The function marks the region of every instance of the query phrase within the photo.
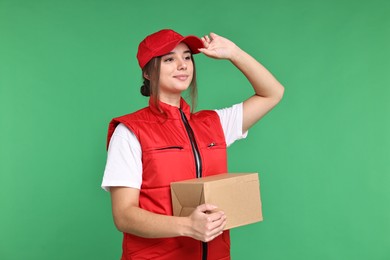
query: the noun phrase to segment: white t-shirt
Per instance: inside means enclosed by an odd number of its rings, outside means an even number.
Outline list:
[[[119,124],[116,128],[110,140],[107,156],[107,160],[102,183],[101,186],[104,190],[109,191],[109,187],[114,186],[128,187],[140,189],[142,181],[142,152],[140,144],[135,135],[124,124]],[[242,103],[240,103],[227,108],[215,110],[219,116],[225,137],[227,146],[229,146],[237,140],[247,137],[247,132],[242,133],[243,107]]]

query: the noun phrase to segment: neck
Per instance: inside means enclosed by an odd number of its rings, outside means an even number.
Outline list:
[[[174,95],[170,96],[160,96],[160,101],[162,102],[170,105],[173,106],[180,108],[181,95]]]

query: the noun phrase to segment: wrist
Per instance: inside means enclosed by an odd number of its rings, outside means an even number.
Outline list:
[[[177,217],[177,223],[178,229],[177,229],[179,237],[180,236],[184,236],[191,237],[191,232],[192,228],[191,221],[190,217]]]
[[[241,49],[237,46],[235,46],[235,49],[234,47],[231,53],[231,57],[229,59],[233,64],[237,63],[241,60],[242,60],[243,55],[244,53],[242,49]]]

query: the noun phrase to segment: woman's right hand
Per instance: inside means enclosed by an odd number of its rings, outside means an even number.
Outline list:
[[[191,223],[191,227],[192,231],[190,235],[193,238],[204,242],[208,242],[212,240],[216,237],[222,234],[224,228],[226,224],[226,215],[221,211],[212,212],[218,207],[210,204],[202,204],[197,207],[189,217]]]

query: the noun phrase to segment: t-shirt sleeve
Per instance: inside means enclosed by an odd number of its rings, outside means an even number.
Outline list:
[[[247,137],[248,131],[244,133],[242,132],[243,116],[243,103],[239,103],[227,108],[215,110],[219,116],[224,133],[227,146],[229,146],[236,141]]]
[[[107,159],[103,179],[101,187],[108,192],[110,187],[115,186],[129,187],[133,188],[140,189],[142,181],[142,152],[139,141],[133,133],[123,124],[119,124],[116,128],[110,140],[107,155]]]

